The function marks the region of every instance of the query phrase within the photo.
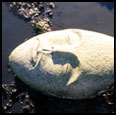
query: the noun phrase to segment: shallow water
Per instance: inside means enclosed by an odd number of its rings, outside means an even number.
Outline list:
[[[53,12],[53,16],[51,19],[53,26],[52,25],[52,30],[55,30],[69,28],[78,28],[90,30],[99,32],[104,33],[109,35],[114,36],[114,7],[113,3],[107,4],[109,3],[99,2],[73,2],[55,2],[56,8],[52,10]],[[31,26],[23,20],[18,17],[14,16],[10,11],[9,13],[8,7],[4,4],[6,3],[2,3],[2,83],[9,83],[15,79],[11,73],[8,73],[8,66],[7,68],[8,61],[8,57],[12,50],[20,44],[27,38],[29,38],[33,36],[33,30]],[[49,107],[45,110],[48,112],[77,112],[80,110],[76,111],[77,107],[77,104],[73,106],[69,104],[70,105],[66,105],[64,102],[54,102],[54,98],[48,98],[48,101],[46,105],[51,105],[51,107]],[[15,103],[12,109],[11,108],[11,112],[22,112],[20,105],[21,104]],[[7,100],[3,100],[3,105],[6,101]],[[107,111],[106,107],[104,111]],[[63,103],[65,104],[62,106]]]
[[[2,82],[4,83],[8,83],[13,80],[13,76],[7,72],[8,68],[7,67],[8,61],[8,57],[12,50],[20,44],[27,38],[29,38],[33,36],[32,29],[32,27],[30,26],[25,22],[17,17],[16,17],[10,12],[9,11],[7,6],[3,3],[2,4]]]
[[[114,34],[114,14],[113,3],[111,4],[104,3],[98,2],[65,2],[59,3],[61,2],[56,2],[56,9],[53,10],[53,14],[54,14],[52,19],[53,25],[53,27],[52,27],[54,30],[68,28],[78,28],[90,30],[99,32],[107,34],[113,36]]]

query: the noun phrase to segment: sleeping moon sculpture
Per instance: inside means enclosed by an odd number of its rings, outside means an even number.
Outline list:
[[[17,77],[27,84],[31,87],[48,95],[52,95],[63,98],[78,99],[92,98],[98,95],[100,92],[105,91],[109,88],[108,87],[114,83],[114,38],[111,36],[96,32],[79,29],[63,29],[65,30],[54,31],[41,34],[29,39],[14,49],[11,53],[9,57],[9,63],[11,67],[12,70],[16,73]]]

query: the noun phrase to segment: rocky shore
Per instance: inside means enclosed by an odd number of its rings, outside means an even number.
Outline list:
[[[20,104],[21,106],[22,112],[31,113],[48,113],[52,112],[65,113],[103,113],[101,112],[110,113],[114,113],[114,86],[111,87],[109,91],[100,95],[100,96],[93,99],[81,100],[71,101],[73,100],[58,99],[50,96],[46,96],[32,89],[24,84],[18,79],[17,80],[16,74],[13,73],[15,80],[8,84],[2,84],[2,100],[6,99],[5,103],[2,103],[2,113],[11,113],[13,105],[16,103]],[[53,14],[52,10],[56,8],[55,4],[51,2],[8,2],[7,4],[10,10],[13,14],[18,16],[27,22],[32,26],[35,31],[35,35],[36,34],[42,33],[47,31],[51,31],[52,22],[50,20],[54,14]],[[12,72],[10,68],[8,66],[8,72]],[[116,105],[115,108],[116,110]]]
[[[11,113],[12,110],[11,110],[15,103],[17,103],[22,106],[20,108],[23,113],[49,113],[53,112],[64,113],[70,113],[68,112],[75,113],[114,113],[114,87],[112,86],[109,91],[95,98],[91,99],[77,100],[73,100],[61,99],[50,96],[45,95],[32,89],[28,86],[15,77],[15,81],[12,82],[8,84],[2,84],[2,99],[7,99],[7,101],[6,103],[2,105],[2,113]],[[50,102],[52,104],[49,106]],[[56,108],[57,106],[57,110]]]
[[[11,12],[13,12],[13,14],[18,16],[26,21],[32,26],[35,31],[36,34],[42,33],[44,32],[51,31],[52,22],[49,20],[52,18],[53,14],[52,9],[56,8],[55,7],[55,4],[51,2],[8,2],[7,4]]]

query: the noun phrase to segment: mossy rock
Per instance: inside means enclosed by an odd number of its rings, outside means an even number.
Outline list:
[[[38,21],[35,25],[35,29],[38,33],[38,34],[46,31],[47,30],[46,23],[43,21]]]

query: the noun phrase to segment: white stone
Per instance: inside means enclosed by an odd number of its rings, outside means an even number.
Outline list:
[[[28,40],[20,45],[10,54],[9,58],[9,62],[12,69],[17,75],[21,80],[30,86],[46,94],[50,95],[54,95],[58,97],[76,99],[91,98],[95,96],[100,92],[107,90],[108,87],[113,84],[114,80],[114,38],[110,36],[103,34],[95,32],[85,30],[77,29],[66,29],[64,30],[54,31],[45,33],[34,37]]]

